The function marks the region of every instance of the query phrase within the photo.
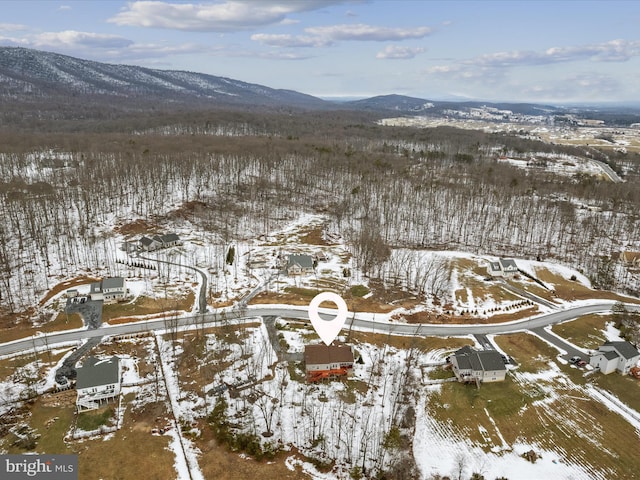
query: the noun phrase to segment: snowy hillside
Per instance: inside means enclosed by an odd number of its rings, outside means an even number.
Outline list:
[[[14,47],[0,47],[0,96],[14,98],[66,94],[114,95],[121,97],[162,97],[165,101],[184,99],[207,99],[227,104],[310,106],[321,107],[325,102],[314,97],[291,91],[279,90],[222,77],[192,72],[161,70],[124,65],[114,65],[85,60],[53,53]]]

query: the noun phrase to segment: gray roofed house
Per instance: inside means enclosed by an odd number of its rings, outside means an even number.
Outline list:
[[[290,256],[289,254],[286,270],[289,275],[302,274],[312,274],[314,270],[313,259],[310,255],[305,255],[291,254]]]
[[[494,350],[484,350],[478,351],[469,346],[465,346],[455,352],[449,359],[452,365],[454,373],[460,382],[475,382],[479,384],[483,382],[495,382],[504,381],[506,377],[506,367],[501,354]]]
[[[128,294],[125,279],[121,277],[107,277],[99,282],[95,282],[90,285],[90,296],[92,300],[103,300],[108,303],[125,299]]]
[[[94,357],[90,357],[85,360],[81,367],[76,368],[77,374],[76,384],[77,396],[76,404],[79,411],[97,409],[105,403],[115,399],[120,394],[121,386],[121,371],[120,360],[116,355],[105,359],[101,359]]]
[[[156,237],[152,238],[146,236],[142,236],[139,241],[141,249],[147,251],[152,251],[157,249],[161,247],[162,243],[155,238]]]
[[[493,262],[489,262],[488,274],[495,277],[502,277],[506,276],[513,275],[518,272],[518,268],[516,263],[514,259],[507,259],[501,258],[497,261]]]
[[[616,370],[624,375],[628,373],[631,368],[636,366],[640,360],[640,353],[631,343],[624,341],[607,341],[590,357],[589,364],[598,369],[604,374],[608,374]]]
[[[180,240],[179,236],[175,233],[168,233],[170,234],[161,235],[161,239],[165,247],[172,246],[174,246],[180,244]]]

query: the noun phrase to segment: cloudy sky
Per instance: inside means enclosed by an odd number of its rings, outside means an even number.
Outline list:
[[[395,93],[432,99],[463,98],[494,100],[552,102],[640,101],[640,1],[534,0],[468,1],[406,0],[218,0],[182,1],[2,0],[0,20],[0,45],[29,47],[109,63],[123,63],[155,68],[202,72],[278,88],[291,89],[322,97],[359,97]]]

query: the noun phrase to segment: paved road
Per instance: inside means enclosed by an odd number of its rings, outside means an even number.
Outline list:
[[[157,319],[120,325],[106,326],[93,330],[80,330],[59,332],[27,338],[22,340],[0,344],[0,356],[12,354],[17,352],[50,346],[62,343],[74,343],[87,338],[118,335],[124,335],[191,326],[197,327],[204,324],[217,323],[239,318],[248,321],[257,317],[272,316],[308,320],[308,313],[305,307],[256,305],[240,309],[228,308],[220,309],[212,313],[182,317],[175,319]],[[349,314],[349,321],[354,329],[401,335],[452,336],[483,334],[501,334],[533,329],[577,318],[586,314],[610,312],[613,302],[581,306],[509,323],[491,324],[461,325],[405,324],[375,321],[371,319],[374,315],[362,313]],[[333,310],[322,309],[321,318],[328,320],[335,318],[335,313],[325,313]],[[640,311],[640,305],[626,304],[629,310]]]
[[[617,183],[621,183],[625,181],[607,164],[599,160],[591,159],[592,162],[600,167],[604,172],[608,176],[612,182]]]
[[[503,280],[502,285],[504,289],[511,291],[511,292],[528,299],[535,303],[540,304],[552,309],[556,310],[560,308],[559,305],[549,301],[532,293],[516,287],[510,284]]]
[[[561,338],[547,331],[544,327],[536,328],[531,331],[556,347],[557,349],[567,352],[561,356],[567,361],[574,356],[578,356],[588,361],[588,355],[583,351],[576,349],[575,346],[565,341]]]
[[[200,288],[198,299],[199,299],[198,304],[199,305],[198,310],[199,313],[205,313],[207,310],[207,303],[208,279],[206,273],[195,267],[187,265],[180,263],[173,262],[156,258],[144,257],[142,255],[138,255],[141,259],[152,262],[158,262],[166,264],[186,268],[195,271],[201,277],[202,281]]]

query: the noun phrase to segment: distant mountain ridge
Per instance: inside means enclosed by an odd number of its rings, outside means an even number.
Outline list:
[[[231,107],[252,111],[256,108],[314,110],[352,110],[386,116],[457,116],[463,118],[490,117],[495,120],[513,121],[513,114],[523,116],[551,117],[555,115],[577,114],[589,118],[600,118],[610,124],[630,124],[640,121],[640,111],[632,106],[600,107],[564,107],[513,102],[439,101],[394,94],[349,101],[329,101],[295,91],[278,89],[213,75],[184,71],[162,70],[126,65],[101,63],[60,54],[19,47],[0,47],[0,98],[5,106],[10,106],[23,118],[27,110],[40,112],[49,99],[49,111],[57,115],[61,108],[66,108],[64,118],[79,117],[75,112],[89,104],[105,106],[111,110],[134,109],[145,112],[161,106],[166,109],[191,108]]]
[[[0,47],[0,97],[20,98],[39,97],[50,95],[73,95],[85,94],[105,96],[161,98],[169,102],[208,101],[215,103],[243,105],[294,106],[305,108],[326,108],[327,102],[312,96],[289,90],[281,90],[212,75],[183,71],[161,70],[133,66],[110,64],[81,59],[59,54],[17,47]]]

